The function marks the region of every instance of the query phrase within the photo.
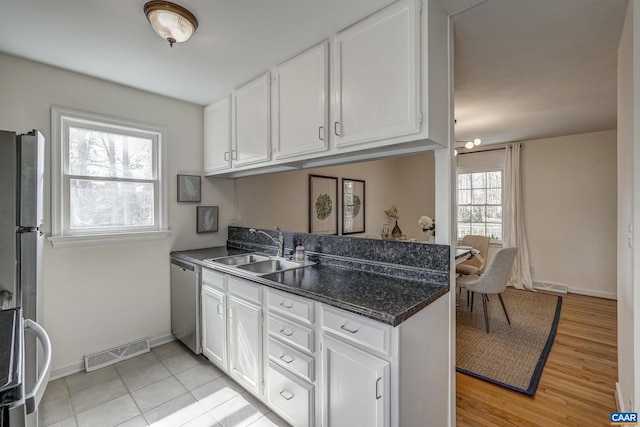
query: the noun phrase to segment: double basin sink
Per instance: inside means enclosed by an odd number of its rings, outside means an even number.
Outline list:
[[[306,267],[315,264],[314,262],[306,261],[297,262],[278,257],[271,257],[266,255],[253,253],[246,254],[207,259],[203,261],[239,269],[255,275],[263,275],[290,270]]]

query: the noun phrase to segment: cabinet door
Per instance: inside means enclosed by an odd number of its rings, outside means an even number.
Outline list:
[[[244,85],[235,91],[233,95],[233,148],[232,157],[234,166],[239,166],[262,162],[270,160],[271,156],[270,131],[270,72]]]
[[[263,362],[262,345],[263,335],[262,328],[261,311],[260,307],[232,295],[228,297],[229,354],[229,373],[246,388],[259,395],[262,395]]]
[[[202,295],[203,353],[208,359],[218,365],[225,370],[228,370],[227,359],[227,344],[226,319],[225,294],[219,290],[206,286],[202,286]]]
[[[332,128],[337,148],[419,132],[419,72],[420,63],[419,46],[419,26],[416,0],[408,0],[395,3],[375,14],[337,34],[333,54],[334,73],[332,82],[333,100],[332,107],[333,115]]]
[[[390,363],[335,339],[324,336],[323,362],[324,414],[323,425],[335,427],[360,426],[381,427],[390,425]]]
[[[328,136],[326,132],[328,113],[328,42],[324,42],[276,68],[274,72],[274,79],[275,83],[273,121],[275,130],[276,158],[283,158],[326,150],[328,149]]]
[[[231,166],[231,94],[205,108],[204,115],[204,166],[205,174],[209,174],[218,171],[229,169]]]

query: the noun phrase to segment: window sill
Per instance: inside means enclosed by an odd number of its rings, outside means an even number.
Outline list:
[[[85,246],[90,246],[114,244],[139,243],[141,242],[167,239],[171,233],[171,230],[162,230],[158,231],[138,232],[131,233],[82,235],[60,236],[52,236],[47,238],[51,243],[54,248],[59,248]]]

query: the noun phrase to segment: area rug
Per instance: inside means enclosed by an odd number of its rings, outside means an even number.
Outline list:
[[[508,288],[502,296],[511,320],[511,325],[508,324],[497,295],[491,295],[488,303],[490,332],[486,334],[481,296],[475,295],[473,313],[467,305],[465,289],[457,295],[456,369],[460,372],[530,396],[534,396],[544,366],[555,337],[561,310],[562,297],[542,293]]]

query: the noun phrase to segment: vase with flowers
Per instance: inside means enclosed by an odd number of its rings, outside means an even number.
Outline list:
[[[395,220],[395,225],[391,232],[391,236],[397,239],[401,238],[402,232],[398,224],[398,220],[399,218],[397,208],[395,205],[391,205],[391,207],[387,210],[385,210],[385,214],[390,223]]]
[[[421,216],[418,221],[418,225],[427,236],[426,240],[430,242],[434,240],[435,234],[435,220],[428,216]]]

